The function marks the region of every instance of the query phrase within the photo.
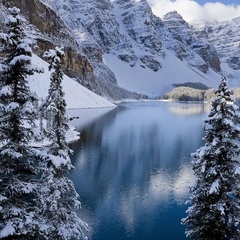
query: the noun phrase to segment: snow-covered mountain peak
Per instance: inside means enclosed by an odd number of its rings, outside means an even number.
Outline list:
[[[215,46],[220,58],[222,65],[224,68],[224,74],[231,78],[233,75],[233,70],[240,70],[240,33],[238,30],[240,26],[240,16],[229,21],[207,23],[201,26],[197,25],[193,25],[193,29],[195,30],[195,33],[199,39],[203,39],[208,41]]]
[[[160,62],[155,57],[161,57],[163,53],[162,50],[162,43],[157,35],[158,29],[156,23],[157,23],[157,19],[153,14],[149,5],[146,0],[137,1],[129,0],[118,0],[114,2],[115,10],[116,15],[122,27],[123,31],[125,35],[133,45],[136,56],[135,61],[140,60],[142,65],[148,67],[154,71],[158,71],[161,66]]]
[[[169,20],[177,22],[181,22],[183,24],[187,24],[187,23],[180,14],[176,11],[172,11],[164,15],[163,20],[167,21]]]

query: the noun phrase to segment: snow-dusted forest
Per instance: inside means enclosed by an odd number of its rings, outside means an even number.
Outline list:
[[[32,58],[31,41],[26,37],[22,24],[24,20],[19,14],[20,10],[16,8],[10,8],[6,24],[6,33],[1,33],[1,47],[0,106],[0,138],[1,142],[0,157],[0,239],[79,239],[84,238],[88,227],[75,212],[80,208],[80,203],[72,181],[68,177],[68,173],[73,167],[70,159],[71,149],[67,146],[66,135],[69,125],[66,113],[66,103],[62,86],[63,73],[61,67],[64,51],[58,47],[45,53],[45,58],[49,59],[51,74],[50,83],[47,97],[40,102],[36,95],[30,91],[28,76],[44,71],[32,64]],[[37,148],[31,145],[32,141],[40,141],[47,138],[50,146]]]

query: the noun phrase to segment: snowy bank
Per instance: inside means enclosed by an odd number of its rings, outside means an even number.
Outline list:
[[[63,87],[65,94],[65,98],[67,105],[67,109],[80,108],[107,108],[111,107],[112,108],[116,106],[116,105],[100,96],[92,92],[64,74],[63,83]],[[48,69],[48,63],[43,60],[37,56],[33,54],[33,64],[39,67],[44,69],[44,73],[35,73],[34,75],[29,77],[29,82],[31,90],[36,93],[38,97],[43,98],[47,97],[50,80],[50,73]]]

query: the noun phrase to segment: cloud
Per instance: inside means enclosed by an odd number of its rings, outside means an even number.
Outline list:
[[[153,10],[154,14],[162,18],[167,12],[175,10],[188,22],[196,21],[200,21],[227,20],[240,16],[240,4],[236,5],[237,4],[225,5],[219,2],[211,3],[207,3],[202,6],[193,0],[148,0]]]

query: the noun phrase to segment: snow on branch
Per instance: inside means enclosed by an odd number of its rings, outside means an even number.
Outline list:
[[[0,234],[0,238],[8,237],[12,235],[16,232],[15,227],[14,229],[13,224],[12,222],[8,222],[4,228],[2,230],[1,228]]]
[[[20,55],[15,57],[14,57],[10,63],[10,65],[14,65],[18,62],[25,61],[26,62],[30,62],[31,61],[31,57],[29,56],[24,55]]]
[[[209,194],[217,193],[220,185],[219,182],[218,178],[217,180],[214,181],[211,186],[209,192]]]

